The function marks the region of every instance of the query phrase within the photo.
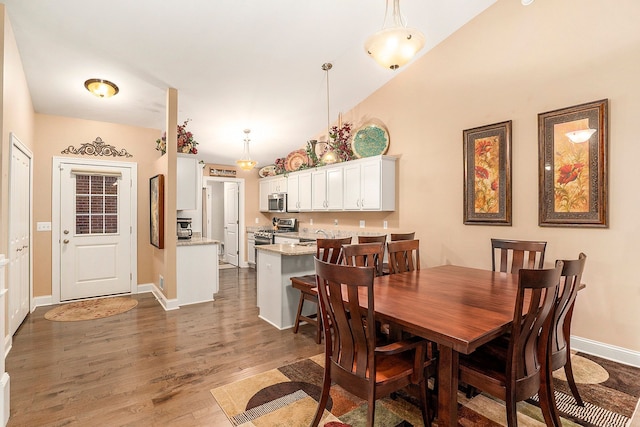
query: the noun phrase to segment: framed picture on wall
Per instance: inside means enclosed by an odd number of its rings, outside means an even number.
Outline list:
[[[464,224],[471,225],[511,225],[512,200],[511,189],[511,135],[512,121],[506,121],[500,123],[492,124],[463,131],[464,183]]]
[[[608,130],[608,99],[588,103],[539,114],[538,118],[539,156],[539,226],[576,227],[608,227],[607,194],[608,181],[607,172]]]
[[[161,174],[150,178],[150,243],[154,246],[160,249],[164,249],[164,176]]]

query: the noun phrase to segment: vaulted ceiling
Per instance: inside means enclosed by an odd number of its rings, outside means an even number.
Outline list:
[[[383,69],[367,56],[363,47],[364,40],[382,27],[385,11],[385,0],[108,0],[3,0],[16,37],[35,110],[40,113],[164,129],[166,88],[171,87],[178,89],[179,121],[192,119],[188,126],[199,143],[199,157],[207,162],[232,163],[242,154],[243,129],[251,128],[251,155],[263,166],[299,147],[327,127],[327,91],[326,72],[321,69],[322,63],[331,62],[334,68],[329,72],[330,116],[334,121],[340,111],[347,111],[400,72]],[[402,0],[401,8],[409,26],[419,29],[426,35],[426,46],[419,54],[424,54],[492,4],[495,0]],[[119,85],[120,93],[111,99],[100,99],[88,93],[82,84],[89,78],[107,79]]]

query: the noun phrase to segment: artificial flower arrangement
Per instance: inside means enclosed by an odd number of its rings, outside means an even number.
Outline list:
[[[177,125],[177,152],[182,153],[197,154],[197,148],[198,142],[194,139],[193,135],[190,131],[186,131],[186,127],[188,123],[191,119],[186,119],[182,125]],[[162,137],[156,140],[156,150],[161,151],[163,156],[166,152],[166,132],[164,132]]]

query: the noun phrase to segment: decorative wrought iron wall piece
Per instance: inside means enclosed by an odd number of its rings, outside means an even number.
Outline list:
[[[63,154],[73,154],[84,155],[121,157],[125,157],[129,158],[133,156],[124,149],[119,150],[112,145],[107,144],[98,136],[92,143],[84,143],[77,149],[71,145],[60,153]]]

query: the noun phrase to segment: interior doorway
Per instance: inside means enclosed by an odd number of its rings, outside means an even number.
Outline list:
[[[219,258],[220,268],[248,267],[245,260],[246,246],[244,240],[245,234],[244,227],[244,180],[235,178],[204,177],[203,216],[203,231],[207,237],[222,242],[219,246]]]

